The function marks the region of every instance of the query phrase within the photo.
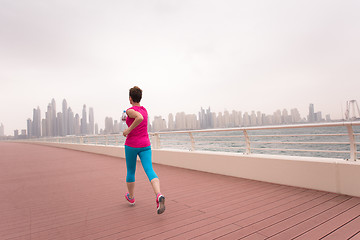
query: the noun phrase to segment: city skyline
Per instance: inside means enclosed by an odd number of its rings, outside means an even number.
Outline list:
[[[87,108],[85,103],[83,106],[82,112],[81,119],[79,114],[73,112],[70,106],[68,106],[66,99],[63,99],[62,104],[62,112],[56,112],[57,105],[56,104],[56,100],[53,98],[49,104],[43,118],[42,119],[41,110],[39,106],[33,109],[33,118],[27,118],[27,129],[22,129],[20,136],[21,138],[25,138],[25,134],[27,138],[52,137],[58,136],[77,135],[94,135],[98,128],[97,124],[94,120],[94,111],[92,107],[89,107],[89,115],[87,115]],[[14,132],[14,138],[18,134],[19,130],[17,128]]]
[[[330,113],[324,119],[321,111],[315,111],[314,104],[310,103],[307,117],[302,117],[297,108],[278,110],[274,111],[273,114],[266,114],[259,111],[244,112],[234,110],[215,113],[211,111],[210,106],[206,109],[201,108],[198,114],[194,114],[182,112],[173,113],[169,113],[167,120],[161,116],[154,116],[152,121],[150,116],[148,123],[150,131],[154,131],[191,130],[213,128],[245,127],[252,126],[274,125],[304,123],[309,123],[331,121]],[[14,138],[32,138],[49,137],[73,135],[89,135],[121,133],[126,127],[119,117],[118,118],[106,117],[104,120],[104,128],[99,128],[98,123],[95,123],[94,109],[89,106],[89,115],[87,115],[87,108],[85,103],[83,106],[81,119],[79,113],[74,114],[69,104],[69,107],[65,98],[62,102],[62,112],[57,112],[56,100],[53,98],[49,104],[43,118],[42,118],[40,106],[33,108],[33,118],[27,118],[27,129],[18,129],[14,130]],[[4,127],[1,123],[0,128],[0,137]]]
[[[47,109],[47,105],[41,105],[53,98],[59,101],[64,98],[72,105],[72,110],[81,116],[84,102],[95,110],[95,120],[104,128],[104,119],[111,116],[116,119],[129,104],[128,89],[138,85],[143,91],[142,103],[152,116],[166,116],[176,112],[197,113],[202,106],[210,106],[215,113],[236,110],[250,113],[253,109],[269,115],[278,109],[291,109],[296,107],[302,116],[308,115],[309,103],[313,104],[325,114],[330,114],[334,120],[343,117],[346,101],[353,99],[359,100],[360,76],[358,69],[360,62],[360,30],[360,6],[357,0],[342,1],[338,0],[293,1],[280,0],[275,2],[263,0],[249,1],[224,0],[171,1],[100,1],[21,1],[2,0],[0,4],[0,63],[2,67],[0,74],[0,119],[6,135],[12,135],[14,129],[27,129],[26,119],[33,116],[33,108],[39,106],[43,114]]]
[[[327,114],[324,119],[321,111],[314,111],[314,104],[309,104],[309,112],[306,118],[301,116],[297,108],[292,108],[289,113],[288,109],[277,110],[272,114],[266,114],[259,111],[251,111],[251,113],[233,110],[230,112],[226,110],[223,112],[216,113],[211,111],[210,108],[204,110],[202,107],[198,115],[194,114],[187,114],[184,112],[176,113],[175,118],[172,113],[170,113],[167,121],[161,116],[155,116],[152,122],[152,131],[175,130],[191,130],[202,129],[221,128],[244,127],[254,126],[277,125],[287,124],[306,123],[327,122],[332,121],[330,114]]]

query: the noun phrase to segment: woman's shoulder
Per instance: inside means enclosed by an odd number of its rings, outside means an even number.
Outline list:
[[[147,114],[147,111],[145,107],[141,106],[133,106],[129,108],[126,110],[130,110],[130,109],[134,110],[138,112],[146,112]]]

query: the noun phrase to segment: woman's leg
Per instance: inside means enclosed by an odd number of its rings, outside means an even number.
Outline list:
[[[127,186],[129,194],[129,196],[131,199],[134,198],[134,192],[135,186],[135,182],[127,182]]]
[[[158,177],[154,171],[153,169],[152,162],[152,156],[151,147],[145,147],[143,151],[139,152],[139,156],[143,167],[146,174],[148,178],[151,183],[153,190],[155,194],[156,195],[160,193],[160,182]]]
[[[142,163],[144,169],[152,186],[154,192],[156,197],[157,211],[158,215],[164,213],[165,209],[165,198],[160,192],[160,182],[156,174],[153,169],[152,164],[152,156],[151,147],[148,147],[143,149],[143,151],[139,152],[140,159]]]
[[[137,156],[137,152],[135,148],[130,148],[132,147],[125,146],[125,150],[126,162],[127,172],[126,181],[129,194],[129,197],[132,198],[134,197],[135,179],[136,164]]]
[[[151,180],[151,184],[154,192],[156,196],[160,193],[160,182],[158,178],[155,178]]]

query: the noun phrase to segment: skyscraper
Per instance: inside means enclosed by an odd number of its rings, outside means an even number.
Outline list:
[[[299,112],[297,108],[293,108],[295,109],[291,109],[291,113],[292,123],[297,123],[301,121],[300,113]]]
[[[52,121],[52,107],[50,103],[47,108],[46,117],[45,115],[46,123],[46,136],[54,136],[53,132]]]
[[[152,131],[157,132],[163,130],[167,129],[166,128],[166,121],[160,116],[155,116],[153,122],[152,127]]]
[[[33,118],[32,122],[31,129],[28,129],[28,135],[30,136],[37,137],[37,138],[41,137],[41,126],[42,128],[41,119],[41,113],[39,105],[36,110],[34,107],[33,112]]]
[[[0,136],[5,136],[4,131],[4,126],[2,122],[0,125]]]
[[[58,136],[57,126],[56,111],[56,104],[55,99],[52,99],[51,104],[51,119],[52,135],[50,136]]]
[[[31,138],[33,134],[32,135],[33,123],[32,121],[29,117],[27,120],[27,130],[28,136],[26,137]]]
[[[58,112],[57,114],[56,123],[57,121],[56,128],[58,133],[57,137],[58,136],[63,134],[63,116],[61,112]]]
[[[94,135],[94,129],[95,125],[94,120],[94,112],[92,107],[90,107],[89,110],[89,129],[88,133],[92,135]]]
[[[314,108],[314,104],[310,104],[309,107],[309,108],[308,122],[315,122],[315,115]]]
[[[66,136],[66,135],[70,134],[69,129],[69,124],[68,111],[67,102],[65,98],[62,103],[62,130],[63,128],[62,132],[62,136]]]
[[[77,114],[75,115],[74,124],[74,132],[75,130],[74,134],[76,135],[80,135],[81,133],[80,117],[79,114]]]
[[[67,118],[68,125],[68,134],[70,135],[74,135],[75,133],[75,121],[74,114],[71,108],[69,107],[67,111],[68,113],[68,117],[67,115],[68,119]]]
[[[250,117],[248,113],[246,111],[243,116],[243,126],[245,126],[245,127],[250,125]]]
[[[182,113],[177,113],[175,117],[175,128],[178,130],[185,130],[186,128],[186,117],[184,112],[180,112]]]
[[[263,114],[259,111],[257,111],[256,118],[257,125],[261,126],[262,124],[263,126]]]
[[[105,134],[109,134],[113,133],[113,119],[110,117],[106,117],[105,120]]]
[[[250,117],[250,125],[252,126],[256,126],[257,124],[257,117],[254,110],[253,112],[252,110]]]
[[[87,117],[86,110],[86,106],[84,103],[82,112],[81,125],[81,133],[82,135],[86,135],[87,133]]]
[[[168,116],[168,130],[173,130],[175,129],[175,125],[174,118],[172,113],[171,112]]]
[[[95,134],[98,135],[99,133],[98,124],[96,122],[95,127]]]
[[[42,119],[42,137],[44,137],[48,136],[47,133],[48,135],[47,130],[46,119]]]
[[[201,109],[199,113],[199,124],[201,129],[205,129],[213,127],[212,126],[212,115],[210,110],[210,106],[207,110],[206,108],[206,112],[201,106]]]

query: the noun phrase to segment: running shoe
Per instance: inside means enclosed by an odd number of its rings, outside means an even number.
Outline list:
[[[125,196],[126,200],[128,201],[130,205],[134,205],[135,203],[135,198],[133,197],[134,198],[130,198],[129,193],[126,193]]]
[[[158,214],[162,214],[165,210],[165,198],[160,192],[157,196],[156,200],[157,206],[157,212]]]

